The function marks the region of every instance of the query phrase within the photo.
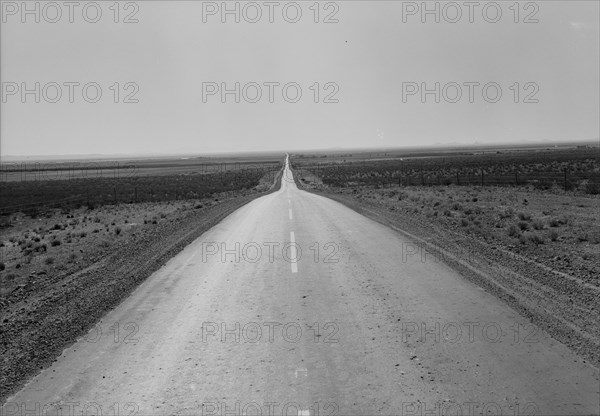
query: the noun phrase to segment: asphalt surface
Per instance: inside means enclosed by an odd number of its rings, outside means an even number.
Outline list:
[[[98,324],[86,337],[79,340],[3,405],[2,415],[51,414],[156,415],[160,414],[229,415],[355,415],[528,414],[549,415],[600,414],[600,372],[501,302],[469,282],[439,260],[444,253],[429,253],[405,236],[371,220],[332,200],[298,190],[287,167],[280,191],[257,199],[238,210],[175,256]]]

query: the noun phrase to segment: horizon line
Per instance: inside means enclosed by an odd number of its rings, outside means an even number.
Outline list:
[[[220,151],[203,151],[159,152],[137,153],[100,153],[78,154],[44,154],[26,155],[0,154],[0,163],[9,158],[13,161],[26,160],[46,160],[84,159],[115,159],[138,158],[142,159],[170,157],[203,157],[254,154],[261,154],[311,152],[333,152],[354,151],[358,152],[433,149],[460,149],[483,148],[516,147],[526,147],[530,146],[545,147],[587,145],[591,144],[595,147],[600,147],[600,138],[586,140],[568,141],[537,141],[525,142],[521,141],[509,142],[499,142],[484,144],[478,142],[466,143],[440,143],[412,146],[405,145],[397,146],[365,147],[346,147],[336,146],[325,148],[272,149],[234,151],[230,150]]]

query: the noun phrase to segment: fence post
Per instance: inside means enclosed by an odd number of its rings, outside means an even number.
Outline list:
[[[485,185],[484,184],[484,172],[482,168],[481,173],[481,186]]]
[[[515,167],[515,186],[518,186],[518,171]]]
[[[459,175],[459,171],[457,169],[456,173],[457,185],[460,185]]]

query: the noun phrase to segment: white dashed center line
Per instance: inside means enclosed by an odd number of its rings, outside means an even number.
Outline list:
[[[292,220],[293,218],[292,209],[290,208],[288,209],[289,215],[289,219]]]
[[[295,241],[295,237],[294,232],[290,232],[290,251],[291,271],[292,273],[296,273],[298,272],[297,261],[297,253]]]

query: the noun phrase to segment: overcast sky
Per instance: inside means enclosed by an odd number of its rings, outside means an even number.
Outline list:
[[[257,7],[240,2],[240,23],[231,13],[222,24],[221,2],[183,1],[144,1],[121,3],[117,17],[112,1],[97,2],[103,14],[95,24],[96,8],[81,1],[72,11],[73,23],[69,22],[69,7],[58,1],[62,16],[57,18],[57,8],[40,1],[40,23],[35,23],[35,13],[22,15],[21,2],[2,2],[1,32],[1,155],[128,154],[301,149],[305,148],[413,146],[433,144],[484,144],[535,141],[590,140],[599,138],[599,1],[553,1],[521,2],[518,11],[510,0],[487,5],[481,2],[471,10],[462,3],[428,2],[428,8],[440,7],[439,24],[433,14],[421,16],[421,2],[381,1],[340,1],[320,4],[317,24],[313,1],[277,2],[270,23],[269,6],[257,1],[263,15],[257,23],[245,21],[255,19]],[[233,89],[240,82],[239,104],[233,92],[224,98],[213,87]],[[35,82],[40,82],[39,104],[34,93],[21,95],[23,86],[35,91]],[[439,104],[433,92],[421,97],[420,88],[434,89],[439,82]],[[103,94],[94,104],[96,89],[99,85]],[[262,96],[256,101],[256,83],[261,87]],[[296,101],[296,86],[301,88],[302,96]],[[289,82],[288,89],[284,98],[281,87]],[[303,15],[296,21],[297,4]],[[123,23],[127,16],[138,23]],[[82,85],[89,84],[84,98]],[[338,22],[324,23],[325,17]],[[27,2],[33,11],[36,2]],[[237,2],[227,2],[232,10]],[[74,95],[69,103],[69,87]],[[502,97],[495,97],[500,86]],[[498,4],[503,15],[497,17]],[[270,87],[274,93],[269,103]]]

